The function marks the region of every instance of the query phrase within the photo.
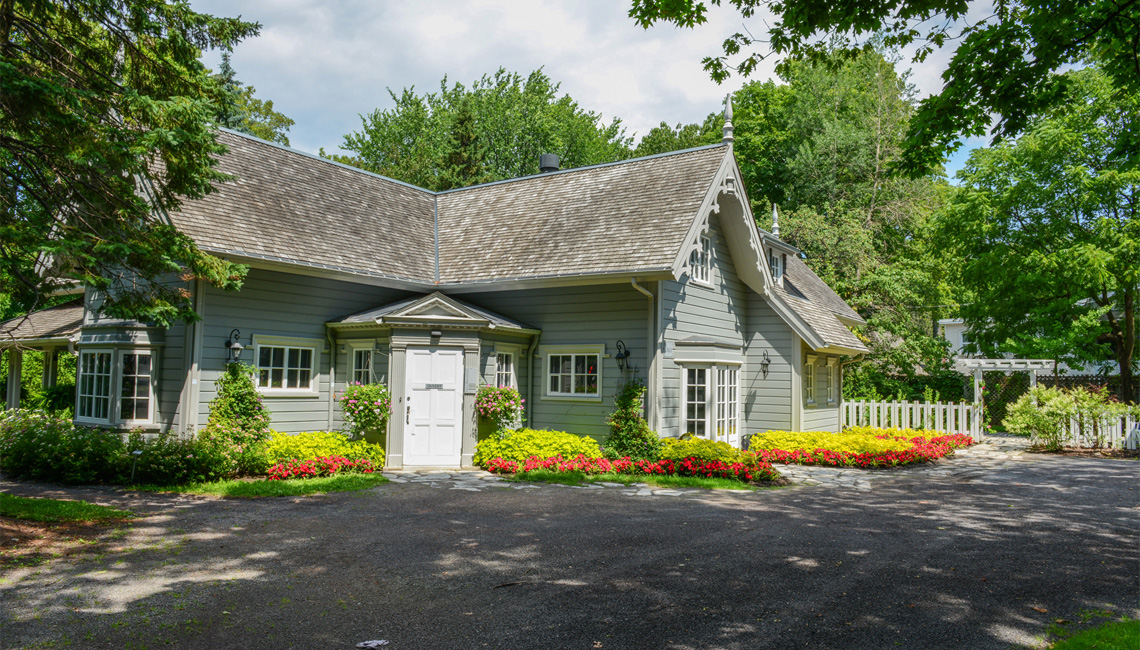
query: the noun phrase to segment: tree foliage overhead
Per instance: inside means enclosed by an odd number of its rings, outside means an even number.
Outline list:
[[[772,203],[780,207],[781,238],[805,251],[807,264],[870,323],[862,334],[874,353],[869,372],[910,375],[920,368],[933,372],[946,355],[944,343],[934,337],[929,312],[916,312],[914,307],[941,304],[947,299],[934,271],[937,264],[923,242],[930,214],[940,205],[947,187],[935,178],[903,179],[889,169],[901,154],[907,124],[915,108],[914,90],[890,54],[872,50],[850,60],[836,52],[830,61],[799,61],[785,67],[784,84],[751,82],[734,94],[735,150],[754,211],[764,229],[771,229]]]
[[[107,292],[103,311],[114,316],[139,318],[163,323],[194,316],[187,292],[158,280],[181,272],[229,289],[239,284],[245,268],[205,254],[161,217],[178,208],[182,199],[204,196],[222,176],[215,168],[215,157],[223,151],[209,129],[222,91],[197,58],[204,48],[227,48],[258,31],[258,24],[193,12],[185,3],[160,0],[5,0],[0,5],[0,161],[0,264],[7,294],[20,294],[15,302],[34,307],[53,286],[51,275],[71,278]],[[42,276],[35,263],[48,264]]]
[[[245,133],[286,146],[290,144],[287,133],[291,127],[295,125],[295,121],[274,109],[273,101],[255,97],[256,89],[252,86],[246,86],[236,78],[236,74],[230,62],[230,52],[223,52],[220,66],[215,78],[222,88],[223,94],[216,110],[215,121],[221,126]]]
[[[337,160],[426,188],[436,190],[538,173],[539,154],[551,152],[560,156],[563,169],[628,158],[631,139],[626,136],[619,119],[606,124],[597,113],[583,109],[568,95],[558,95],[560,85],[553,82],[540,68],[526,77],[500,69],[493,75],[486,75],[468,87],[458,83],[449,86],[445,77],[438,92],[417,94],[413,88],[405,88],[399,95],[389,90],[396,107],[362,116],[362,130],[346,135],[342,147],[354,155],[332,157]]]
[[[1076,366],[1108,359],[1118,362],[1125,395],[1135,395],[1136,320],[1140,291],[1140,147],[1120,147],[1140,133],[1140,96],[1118,92],[1111,77],[1097,67],[1066,73],[1068,93],[1060,105],[1029,125],[1027,132],[1015,141],[975,151],[960,176],[963,185],[938,221],[935,244],[959,261],[956,277],[971,298],[961,309],[971,334],[973,351],[988,355],[1011,353],[1021,357],[1054,358]]]
[[[936,49],[954,46],[954,53],[943,76],[945,84],[941,92],[923,100],[911,122],[900,167],[918,175],[938,166],[945,152],[956,147],[962,136],[985,136],[994,114],[998,117],[996,136],[1009,138],[1025,130],[1032,117],[1058,104],[1063,98],[1068,78],[1054,73],[1069,65],[1098,60],[1115,87],[1132,95],[1140,92],[1140,0],[1059,0],[1047,3],[1018,0],[994,4],[959,0],[898,0],[890,2],[813,0],[727,0],[746,20],[766,11],[775,16],[765,35],[755,36],[746,30],[728,36],[722,45],[723,55],[704,58],[705,67],[715,81],[724,81],[734,70],[746,78],[767,55],[782,57],[781,70],[797,59],[821,60],[829,57],[832,49],[827,34],[840,35],[848,52],[867,51],[873,35],[880,35],[889,48],[916,47],[915,61],[922,61]],[[662,21],[690,28],[707,22],[708,5],[702,0],[632,0],[630,16],[645,28]],[[757,44],[764,44],[770,53],[751,51]],[[722,5],[721,0],[709,0],[710,5]]]

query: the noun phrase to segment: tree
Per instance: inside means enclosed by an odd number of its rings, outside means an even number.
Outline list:
[[[452,127],[442,175],[439,182],[439,190],[468,186],[488,182],[491,178],[484,167],[487,153],[476,131],[475,117],[471,107],[471,101],[467,96],[460,101]]]
[[[273,101],[255,98],[256,90],[253,86],[246,86],[236,79],[236,74],[231,65],[229,52],[223,52],[219,70],[215,77],[225,93],[217,106],[215,120],[221,126],[249,134],[273,142],[289,146],[288,131],[296,123],[292,119],[274,110]]]
[[[936,49],[958,42],[943,78],[946,82],[941,92],[923,100],[910,124],[904,154],[897,164],[912,174],[923,174],[940,165],[944,152],[958,147],[961,136],[984,136],[997,115],[996,137],[1009,138],[1023,131],[1033,116],[1056,106],[1065,95],[1066,76],[1054,74],[1065,67],[1098,59],[1115,87],[1133,94],[1140,92],[1140,0],[1062,0],[1046,3],[1019,0],[995,4],[958,0],[910,0],[837,3],[830,0],[728,0],[747,19],[766,9],[775,16],[765,36],[755,37],[746,30],[729,36],[722,44],[724,55],[706,57],[703,64],[714,80],[723,82],[734,70],[746,78],[767,55],[782,57],[781,67],[800,59],[819,60],[829,58],[834,37],[851,53],[869,50],[868,38],[878,33],[889,47],[917,46],[915,61],[922,61]],[[633,0],[630,15],[645,28],[662,21],[690,28],[707,22],[707,4],[698,0]],[[763,42],[772,54],[747,50]],[[718,6],[722,0],[708,0]]]
[[[959,280],[970,294],[970,303],[961,308],[973,341],[972,351],[992,355],[1009,352],[1019,356],[1056,358],[1077,365],[1113,358],[1120,366],[1124,394],[1135,400],[1136,316],[1140,288],[1140,148],[1119,146],[1140,133],[1140,96],[1119,92],[1107,72],[1093,68],[1067,73],[1065,102],[1031,124],[1018,140],[974,152],[959,177],[963,183],[938,221],[938,243],[947,255],[959,260]]]
[[[633,152],[634,158],[719,143],[722,139],[723,115],[719,113],[711,113],[702,124],[679,124],[675,127],[671,127],[665,122],[661,122],[659,126],[653,128],[642,138]]]
[[[445,77],[438,93],[417,94],[413,88],[405,88],[399,96],[390,91],[395,107],[362,116],[362,130],[345,136],[342,148],[354,153],[350,156],[331,156],[336,160],[433,190],[453,187],[449,172],[458,156],[470,159],[463,165],[481,166],[488,180],[499,180],[538,173],[539,154],[557,153],[564,169],[628,158],[630,141],[617,118],[606,125],[598,114],[583,109],[568,95],[558,96],[559,86],[538,69],[525,78],[500,68],[494,75],[484,76],[468,88],[457,83],[450,87]],[[460,128],[471,132],[458,139],[453,138],[463,103],[469,104],[472,119]],[[483,158],[477,165],[475,157]]]
[[[258,32],[259,24],[193,12],[186,4],[152,0],[0,0],[0,203],[0,276],[12,301],[31,308],[41,304],[62,276],[106,292],[102,311],[113,316],[165,323],[194,316],[189,294],[168,277],[201,278],[223,288],[239,287],[246,268],[205,254],[161,217],[178,208],[182,200],[204,196],[223,175],[215,169],[216,157],[223,152],[209,129],[222,91],[197,58],[203,49],[229,46]]]
[[[946,299],[930,265],[935,260],[923,242],[929,217],[941,203],[946,185],[936,178],[905,179],[891,173],[890,166],[900,156],[907,123],[914,111],[915,94],[905,72],[896,71],[897,57],[880,44],[882,51],[870,51],[850,59],[835,51],[831,60],[794,62],[782,73],[785,84],[750,82],[734,95],[735,149],[754,210],[764,228],[771,228],[772,203],[781,206],[781,237],[805,251],[807,264],[870,323],[861,333],[874,353],[856,371],[873,374],[878,391],[893,394],[899,386],[890,376],[914,377],[919,370],[931,373],[944,366],[945,343],[934,336],[928,312],[915,313],[914,306],[945,304]]]

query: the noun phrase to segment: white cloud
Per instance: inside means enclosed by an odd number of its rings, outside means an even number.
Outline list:
[[[387,88],[397,92],[410,85],[420,90],[436,90],[442,78],[466,84],[501,67],[524,75],[540,67],[584,108],[601,113],[606,121],[619,116],[630,134],[642,135],[662,121],[672,124],[702,121],[708,113],[720,110],[724,95],[744,83],[737,77],[717,86],[702,68],[701,58],[718,53],[724,37],[745,27],[736,11],[713,6],[706,24],[690,31],[662,24],[643,31],[627,14],[630,3],[612,0],[560,3],[513,0],[478,0],[461,4],[446,0],[399,3],[352,0],[193,0],[194,9],[216,15],[237,16],[263,23],[262,34],[238,45],[231,59],[240,80],[257,88],[260,97],[274,100],[276,108],[297,121],[289,136],[294,147],[307,151],[336,150],[344,135],[360,127],[359,115],[392,105]],[[938,52],[916,69],[914,80],[923,95],[941,89],[939,75],[947,56]],[[751,79],[774,78],[772,61],[764,61]],[[759,16],[747,22],[755,34],[764,27]],[[207,66],[217,66],[218,52],[206,55]]]

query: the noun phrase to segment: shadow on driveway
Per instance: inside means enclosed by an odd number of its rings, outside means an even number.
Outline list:
[[[9,483],[0,486],[16,494],[80,498],[144,513],[127,536],[100,555],[9,571],[0,587],[4,609],[2,647],[157,648],[349,648],[366,639],[388,639],[392,648],[1006,648],[1038,646],[1049,624],[1096,609],[1137,617],[1140,571],[1139,462],[1043,458],[965,480],[909,476],[878,479],[871,492],[796,487],[748,494],[709,492],[699,499],[672,497],[636,498],[614,490],[585,491],[552,486],[531,490],[492,488],[478,493],[393,483],[360,493],[253,500],[220,499]]]

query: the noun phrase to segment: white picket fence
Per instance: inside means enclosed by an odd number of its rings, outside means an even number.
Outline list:
[[[883,428],[908,428],[970,435],[980,441],[983,437],[982,423],[976,405],[964,403],[934,403],[903,401],[844,401],[840,407],[841,427],[868,426]],[[1131,415],[1117,418],[1107,418],[1094,422],[1086,422],[1083,433],[1079,422],[1075,419],[1070,422],[1063,444],[1067,446],[1094,447],[1092,446],[1132,449],[1140,449],[1140,421]]]
[[[1140,421],[1131,415],[1117,418],[1107,418],[1091,422],[1086,422],[1082,433],[1081,424],[1075,419],[1071,420],[1063,442],[1065,446],[1084,447],[1108,447],[1120,449],[1140,449]]]
[[[844,428],[851,426],[869,426],[883,428],[901,428],[922,429],[939,432],[964,434],[980,438],[981,433],[980,420],[973,404],[957,403],[898,401],[880,402],[862,401],[843,401],[840,412],[841,424]]]

